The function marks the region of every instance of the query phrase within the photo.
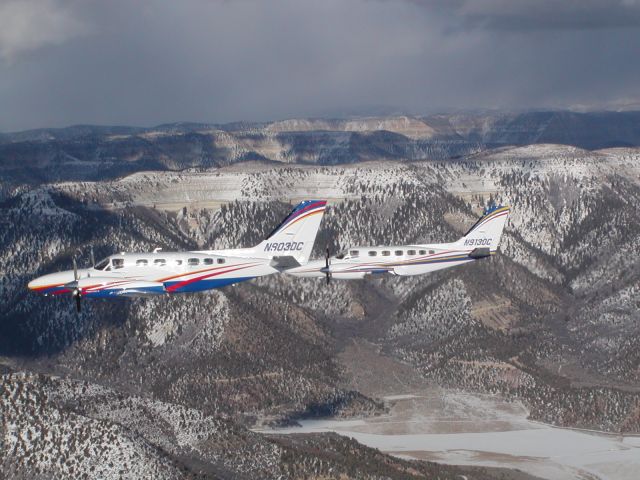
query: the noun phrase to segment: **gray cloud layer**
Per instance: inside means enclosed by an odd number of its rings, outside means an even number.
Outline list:
[[[154,2],[55,0],[0,1],[0,131],[84,123],[149,125],[182,120],[217,122],[308,116],[323,116],[362,111],[372,107],[391,107],[413,112],[455,109],[496,108],[596,108],[637,103],[640,98],[640,3],[635,1],[557,0],[351,0],[345,1],[265,0]]]
[[[640,0],[407,0],[427,9],[450,15],[449,21],[460,26],[512,31],[542,30],[619,28],[640,26]]]

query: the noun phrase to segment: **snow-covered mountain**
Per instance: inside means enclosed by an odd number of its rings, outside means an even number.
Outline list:
[[[0,285],[1,467],[13,477],[86,475],[114,479],[125,462],[141,476],[188,477],[199,473],[214,478],[339,478],[341,474],[359,478],[404,478],[421,474],[455,479],[462,471],[427,463],[406,464],[335,436],[269,437],[247,431],[246,426],[279,424],[317,415],[377,415],[386,408],[379,398],[359,390],[348,374],[354,368],[343,353],[352,342],[366,342],[407,370],[445,387],[500,394],[526,403],[533,418],[556,424],[629,432],[640,432],[640,321],[640,265],[635,254],[640,246],[640,149],[620,148],[591,151],[560,145],[543,144],[487,150],[459,158],[411,162],[379,161],[342,165],[286,165],[255,162],[180,171],[144,171],[119,178],[30,184],[12,181],[0,206]],[[120,250],[177,249],[250,245],[258,242],[289,209],[289,204],[307,196],[330,200],[314,253],[320,257],[326,245],[334,252],[355,244],[441,242],[458,238],[488,201],[506,202],[514,207],[500,255],[485,262],[428,276],[344,282],[274,276],[209,293],[118,302],[89,301],[79,317],[68,298],[42,298],[24,289],[31,276],[70,266],[70,254],[93,245],[97,257]],[[470,478],[496,478],[493,471],[463,471]],[[380,382],[394,371],[379,370]]]

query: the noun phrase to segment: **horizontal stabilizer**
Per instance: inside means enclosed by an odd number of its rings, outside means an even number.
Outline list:
[[[490,249],[487,247],[483,247],[481,248],[476,248],[471,252],[469,253],[469,257],[476,259],[483,258],[487,257],[491,255]]]
[[[301,266],[301,264],[292,256],[277,256],[272,258],[270,265],[275,268],[279,270],[284,270]]]

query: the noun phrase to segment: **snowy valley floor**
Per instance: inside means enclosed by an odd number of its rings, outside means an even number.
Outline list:
[[[445,390],[436,387],[427,391],[406,394],[385,396],[384,400],[390,407],[389,415],[353,420],[305,420],[300,422],[301,426],[259,431],[263,433],[289,434],[319,432],[333,432],[353,438],[361,443],[404,458],[413,458],[451,464],[515,468],[543,478],[556,479],[589,479],[628,480],[636,479],[640,470],[640,437],[611,435],[559,428],[527,420],[527,410],[518,402],[507,402],[498,397]]]

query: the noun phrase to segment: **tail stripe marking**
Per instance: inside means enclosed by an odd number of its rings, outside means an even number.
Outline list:
[[[272,233],[269,237],[270,237],[278,233],[293,223],[295,223],[294,220],[304,213],[317,208],[318,212],[323,211],[326,205],[326,201],[317,201],[308,205],[296,212],[291,215],[275,230]]]
[[[498,215],[494,215],[487,218],[480,222],[470,233],[479,227],[484,225],[490,221],[500,217],[505,216],[510,212],[506,211],[499,213]]]
[[[321,208],[308,213],[303,216],[297,218],[286,226],[283,228],[287,228],[292,225],[303,219],[316,214],[324,212],[325,208]]]
[[[506,206],[496,210],[488,215],[482,217],[466,232],[464,236],[466,237],[479,227],[484,224],[488,221],[500,215],[509,213],[510,207]]]

